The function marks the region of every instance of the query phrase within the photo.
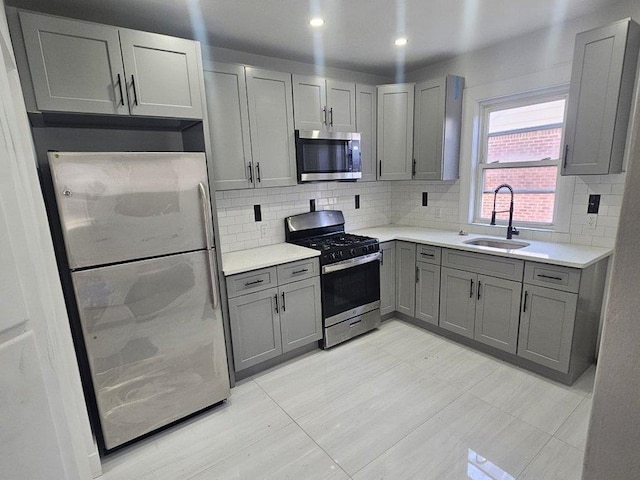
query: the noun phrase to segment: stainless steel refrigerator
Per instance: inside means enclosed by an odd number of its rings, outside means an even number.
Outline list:
[[[205,155],[196,153],[49,153],[49,161],[64,241],[100,425],[97,430],[107,451],[228,398],[229,382],[221,310],[219,304],[215,254]]]

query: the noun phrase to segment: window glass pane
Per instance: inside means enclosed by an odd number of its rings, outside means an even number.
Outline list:
[[[488,120],[487,156],[486,163],[496,163],[530,161],[560,158],[564,113],[565,99],[537,103],[520,107],[499,110],[490,112]]]
[[[494,191],[500,185],[505,183],[510,185],[514,190],[514,221],[518,221],[542,223],[553,223],[553,218],[557,172],[557,166],[546,166],[544,167],[507,168],[484,169],[482,192],[482,202],[480,216],[484,219],[490,219],[493,208]],[[504,188],[498,193],[496,201],[496,210],[506,212],[495,215],[497,219],[507,220],[510,201],[510,194],[508,189]]]

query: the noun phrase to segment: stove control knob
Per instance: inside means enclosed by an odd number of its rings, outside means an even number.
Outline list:
[[[335,260],[336,259],[336,255],[334,251],[333,253],[330,253],[329,256],[331,259],[331,260]]]
[[[355,248],[351,248],[350,250],[350,254],[353,256],[355,256],[357,252]]]
[[[338,254],[339,257],[342,258],[343,258],[344,253],[343,251],[339,251]]]

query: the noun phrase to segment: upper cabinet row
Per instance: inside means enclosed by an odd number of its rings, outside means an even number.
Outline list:
[[[293,90],[295,121],[295,128],[301,130],[324,130],[342,132],[356,132],[356,91],[354,83],[344,82],[312,76],[293,75]]]
[[[198,44],[189,40],[109,26],[24,12],[20,12],[19,16],[37,109],[41,111],[128,115],[196,119],[202,119],[202,98],[200,90],[200,54]]]

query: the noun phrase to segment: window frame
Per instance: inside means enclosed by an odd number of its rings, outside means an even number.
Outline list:
[[[558,159],[511,162],[504,162],[486,163],[489,137],[489,115],[495,111],[565,99],[565,107],[564,116],[561,124],[562,132],[561,145],[564,145],[569,89],[568,85],[564,85],[530,92],[518,93],[502,97],[485,100],[478,103],[480,109],[478,135],[478,158],[475,175],[475,195],[473,211],[473,223],[483,225],[489,225],[489,219],[481,217],[482,209],[483,181],[485,170],[511,168],[523,168],[557,166],[556,188],[554,192],[554,202],[553,217],[551,222],[531,222],[518,220],[513,222],[519,227],[535,229],[554,230],[557,224],[559,205],[558,200],[560,196],[558,191],[560,186],[561,166],[563,152],[561,148]],[[496,226],[506,226],[509,221],[502,219],[496,219]]]

